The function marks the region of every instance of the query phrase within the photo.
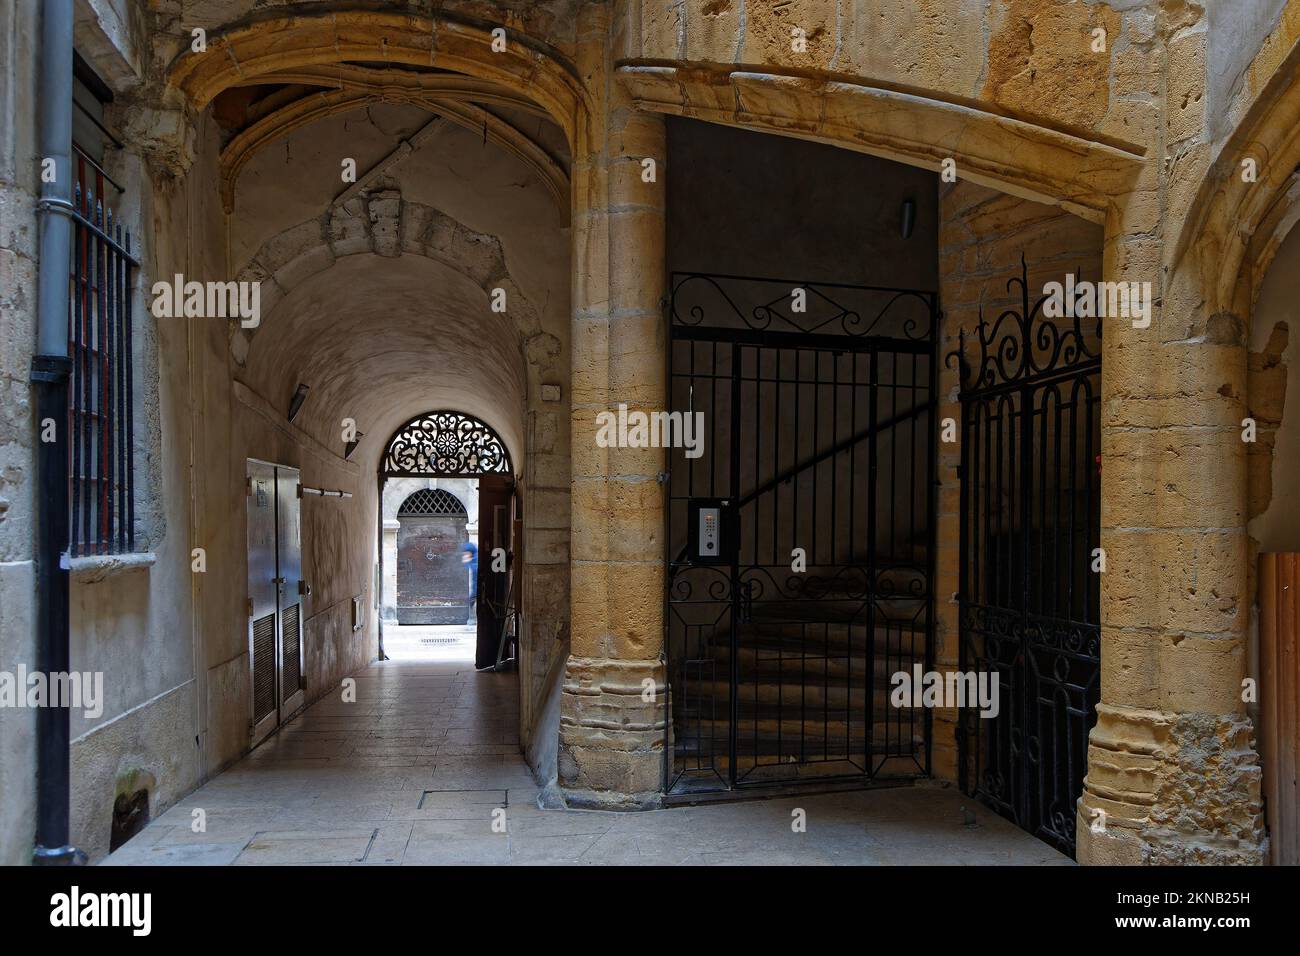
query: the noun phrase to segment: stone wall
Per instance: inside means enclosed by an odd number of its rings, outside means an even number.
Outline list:
[[[152,282],[178,272],[201,277],[220,275],[222,260],[219,235],[202,194],[166,177],[143,151],[130,148],[105,155],[106,168],[125,189],[121,208],[141,262],[133,303],[135,338],[135,438],[136,550],[147,556],[144,568],[118,570],[116,563],[89,559],[73,573],[70,592],[73,668],[104,672],[107,706],[102,716],[92,722],[72,713],[72,841],[95,859],[107,853],[114,802],[119,792],[145,781],[155,815],[193,788],[204,777],[203,686],[195,666],[201,639],[194,602],[199,576],[191,572],[192,549],[203,545],[193,539],[190,491],[194,487],[193,430],[193,348],[204,332],[183,320],[155,318],[150,311]],[[111,125],[121,128],[118,102],[107,113]],[[197,135],[212,148],[211,129]]]
[[[886,89],[913,91],[1048,125],[1129,141],[1150,123],[1142,106],[1111,95],[1111,80],[1143,56],[1143,39],[1152,13],[1139,4],[1127,9],[1075,0],[984,0],[927,0],[905,4],[863,3],[848,5],[832,0],[797,0],[791,4],[759,0],[694,0],[672,5],[640,0],[640,56],[648,60],[693,61],[712,64],[751,64],[775,72],[825,72],[863,78]],[[1106,29],[1110,39],[1104,56],[1090,52],[1091,30]]]
[[[37,232],[35,209],[39,166],[30,160],[37,147],[36,113],[39,21],[37,0],[25,0],[0,7],[0,123],[4,124],[0,141],[0,507],[0,669],[12,672],[20,662],[32,667],[36,652],[33,543],[34,430],[29,377],[36,332]],[[35,711],[5,708],[0,709],[0,864],[21,864],[29,860],[36,821],[35,793],[36,757]]]

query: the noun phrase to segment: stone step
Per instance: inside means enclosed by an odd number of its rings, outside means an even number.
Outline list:
[[[820,675],[824,672],[831,677],[863,676],[868,672],[868,656],[866,648],[858,647],[837,653],[833,647],[829,656],[824,655],[824,648],[758,647],[742,647],[737,648],[737,658],[743,675],[756,678],[771,675],[793,675],[797,681],[800,668],[810,674]],[[910,670],[913,663],[924,662],[924,647],[912,652],[901,653],[896,649],[876,648],[874,654],[874,672],[885,679],[897,670]],[[715,648],[713,660],[724,667],[731,659],[730,646]]]
[[[825,704],[832,710],[851,709],[859,713],[871,694],[879,701],[886,702],[892,689],[887,679],[878,680],[873,688],[866,687],[859,678],[851,683],[833,675],[826,680],[818,669],[802,684],[796,676],[783,682],[772,680],[742,680],[737,697],[747,708],[761,707],[764,713],[774,714],[774,709],[781,703],[785,709],[804,707],[821,709]],[[675,685],[673,693],[684,708],[707,706],[709,701],[718,706],[726,706],[730,699],[731,683],[726,678],[709,680],[688,680]]]
[[[833,718],[824,722],[819,714],[809,714],[806,722],[789,716],[779,720],[764,716],[757,721],[742,712],[738,727],[738,747],[742,752],[767,754],[832,753],[865,753],[866,728],[860,719],[850,722]],[[675,719],[674,750],[679,755],[693,753],[727,753],[728,725],[726,719]],[[909,711],[891,711],[888,721],[883,720],[884,714],[878,713],[872,727],[873,743],[899,743],[923,737],[924,713],[916,710],[912,725],[905,718]]]
[[[806,650],[810,653],[843,652],[850,650],[865,656],[868,644],[865,627],[850,628],[846,625],[809,622],[767,622],[742,625],[736,639],[739,646],[773,650]],[[875,628],[873,644],[877,654],[896,653],[901,650],[910,652],[913,647],[922,653],[925,645],[924,627],[908,627],[904,628],[880,627]],[[730,648],[731,636],[729,631],[719,628],[712,636],[711,645],[726,648]]]

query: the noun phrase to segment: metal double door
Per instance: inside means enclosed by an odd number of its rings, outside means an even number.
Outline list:
[[[305,701],[302,635],[302,602],[308,590],[301,568],[301,526],[298,470],[251,459],[247,461],[246,496],[248,567],[248,643],[252,706],[250,721],[251,745],[259,742],[301,707]]]

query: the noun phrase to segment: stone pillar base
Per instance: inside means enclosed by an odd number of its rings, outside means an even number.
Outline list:
[[[1080,863],[1095,865],[1259,865],[1267,861],[1267,848],[1261,798],[1262,773],[1254,747],[1252,721],[1241,715],[1179,714],[1099,704],[1097,722],[1089,738],[1088,772],[1077,812],[1077,858]]]
[[[660,660],[623,660],[570,656],[566,664],[561,701],[558,782],[567,806],[627,810],[650,809],[660,805],[662,797],[664,746],[666,722],[664,666]],[[653,681],[654,692],[650,700],[645,700],[646,680]]]

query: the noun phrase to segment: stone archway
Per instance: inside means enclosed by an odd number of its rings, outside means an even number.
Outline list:
[[[1296,41],[1227,142],[1197,191],[1175,246],[1173,293],[1204,297],[1204,308],[1211,316],[1227,310],[1247,317],[1271,259],[1296,217],[1294,210],[1300,200],[1296,186],[1300,153],[1300,42]],[[1250,162],[1249,176],[1242,164]]]
[[[793,73],[745,71],[699,64],[622,64],[616,74],[638,108],[820,141],[935,170],[951,159],[959,177],[1027,199],[1060,205],[1075,215],[1096,222],[1102,221],[1113,198],[1130,191],[1143,166],[1140,147],[1093,139],[941,100],[877,87],[843,78],[811,77]]]
[[[444,11],[428,17],[368,11],[344,10],[330,13],[268,18],[210,34],[204,52],[183,51],[173,60],[168,72],[168,84],[181,90],[194,108],[202,109],[223,89],[274,71],[321,64],[376,62],[436,67],[495,82],[525,93],[548,110],[575,145],[584,132],[585,116],[591,114],[589,97],[574,68],[542,41],[516,32],[499,52],[492,49],[493,37],[489,29]]]

